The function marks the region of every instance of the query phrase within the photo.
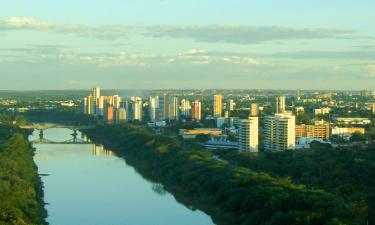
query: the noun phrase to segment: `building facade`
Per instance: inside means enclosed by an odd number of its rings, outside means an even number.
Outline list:
[[[222,112],[223,108],[222,104],[223,96],[221,95],[214,95],[213,98],[213,116],[216,117],[222,117]]]
[[[239,143],[238,141],[240,151],[257,152],[258,152],[259,139],[258,134],[258,117],[249,117],[248,119],[244,119],[240,120],[239,125],[239,133],[238,138],[239,136]]]
[[[282,151],[295,149],[295,116],[291,114],[287,113],[281,114],[276,114],[272,116],[267,116],[265,120],[265,150],[272,151]]]

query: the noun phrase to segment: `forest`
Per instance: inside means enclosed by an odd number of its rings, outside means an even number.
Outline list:
[[[44,225],[48,223],[45,220],[47,213],[44,207],[42,185],[40,178],[37,172],[37,168],[33,160],[34,151],[27,139],[28,133],[16,127],[5,125],[1,125],[0,128],[0,225]]]
[[[107,148],[111,148],[116,154],[125,158],[127,162],[135,166],[142,174],[155,181],[162,183],[168,191],[173,193],[177,199],[183,201],[208,213],[218,225],[239,224],[256,224],[366,224],[368,210],[365,203],[355,202],[332,190],[320,188],[320,184],[315,186],[296,181],[286,174],[278,174],[262,169],[252,168],[234,157],[225,156],[229,159],[214,157],[213,153],[205,151],[194,151],[194,149],[187,149],[181,150],[181,144],[177,139],[156,135],[145,129],[127,123],[118,125],[98,125],[96,129],[91,130],[86,133],[94,140],[103,143]],[[304,171],[305,167],[294,169]],[[282,163],[287,166],[287,161]],[[278,160],[272,163],[278,164]]]

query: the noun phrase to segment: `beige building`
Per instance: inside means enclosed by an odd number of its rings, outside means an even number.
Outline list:
[[[307,125],[303,124],[301,125],[296,125],[295,130],[296,130],[295,133],[296,137],[316,138],[319,138],[324,140],[328,140],[330,135],[330,128],[329,124],[319,125]]]
[[[193,102],[192,103],[192,119],[197,120],[195,121],[200,121],[201,119],[201,102],[197,100]]]
[[[222,113],[223,107],[222,105],[223,97],[222,95],[214,95],[213,98],[214,98],[213,101],[213,116],[216,117],[222,117]]]
[[[256,103],[252,103],[251,105],[250,112],[250,116],[255,117],[253,116],[258,116],[259,112],[258,105]]]
[[[285,113],[286,105],[285,96],[280,96],[276,98],[276,113]]]
[[[284,114],[279,113],[272,116],[267,116],[265,120],[265,150],[272,151],[284,151],[290,149],[295,149],[295,116],[291,114],[287,113],[282,113]]]
[[[240,120],[239,125],[239,136],[238,134],[239,140],[239,147],[240,151],[257,152],[258,152],[259,141],[258,128],[258,117],[249,117],[248,119],[244,119]]]

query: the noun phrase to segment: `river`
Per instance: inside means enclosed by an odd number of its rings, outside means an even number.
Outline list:
[[[103,149],[101,145],[89,144],[33,144],[36,149],[35,160],[40,174],[49,174],[43,178],[46,207],[49,215],[47,221],[52,225],[213,225],[211,218],[201,211],[194,211],[176,201],[172,195],[164,190],[162,185],[151,182],[145,179],[132,167],[126,164],[125,160],[114,155],[111,151]],[[72,130],[59,128],[44,130],[44,138],[56,142],[61,142],[71,139]],[[37,130],[29,139],[34,140],[39,138]],[[78,133],[78,139],[82,134]]]

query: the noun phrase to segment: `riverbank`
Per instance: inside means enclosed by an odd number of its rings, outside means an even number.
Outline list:
[[[44,225],[48,224],[46,221],[47,213],[44,207],[42,183],[38,173],[37,167],[33,160],[34,150],[27,139],[28,134],[25,131],[13,126],[0,126],[0,224],[5,225]]]
[[[285,178],[276,178],[261,172],[255,172],[247,168],[236,166],[227,161],[214,159],[213,154],[208,152],[189,150],[181,151],[181,143],[175,139],[156,135],[145,129],[129,124],[119,125],[98,125],[96,129],[87,131],[86,134],[93,140],[100,143],[114,151],[118,155],[125,158],[126,162],[132,165],[146,177],[156,182],[162,183],[169,192],[173,193],[177,200],[203,211],[212,216],[215,223],[220,225],[255,224],[360,224],[365,220],[355,213],[354,209],[341,198],[322,190],[305,188],[305,186],[296,184]]]

